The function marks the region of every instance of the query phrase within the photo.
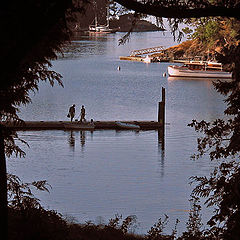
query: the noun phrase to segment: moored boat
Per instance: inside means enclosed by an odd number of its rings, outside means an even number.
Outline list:
[[[172,65],[168,66],[168,73],[170,77],[183,77],[204,78],[232,78],[232,73],[223,70],[222,65],[221,63],[214,62],[194,61],[188,61],[190,62],[185,62],[184,65],[180,66],[176,65]]]
[[[99,25],[98,22],[97,14],[95,14],[94,24],[89,26],[89,34],[106,34],[115,33],[119,30],[118,28],[112,29],[108,26],[110,25],[109,18],[109,9],[107,6],[107,10],[106,23],[105,25]]]
[[[89,28],[89,34],[104,34],[115,33],[119,30],[117,29],[112,29],[108,27],[110,26],[106,25],[90,25]]]

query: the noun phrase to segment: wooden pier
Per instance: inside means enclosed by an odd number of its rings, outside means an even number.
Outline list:
[[[162,122],[152,121],[95,121],[91,123],[88,122],[84,123],[65,121],[24,121],[26,122],[20,124],[11,122],[12,123],[5,123],[4,125],[18,131],[37,130],[70,130],[81,131],[85,130],[87,131],[112,129],[119,130],[131,130],[131,128],[120,127],[117,123],[120,123],[118,122],[134,125],[140,126],[139,130],[157,130],[162,129],[163,125],[162,126]],[[66,124],[68,124],[68,126],[66,129]]]
[[[146,58],[139,56],[120,56],[119,59],[122,60],[135,61],[140,62],[144,62],[144,59]]]
[[[96,121],[86,122],[72,121],[74,122],[66,121],[27,121],[21,122],[17,121],[7,122],[0,122],[0,124],[15,130],[18,131],[49,130],[71,130],[88,131],[109,129],[122,130],[162,130],[164,133],[165,123],[165,88],[162,88],[162,101],[158,103],[158,121]]]
[[[157,47],[148,48],[137,50],[135,50],[131,51],[130,56],[119,56],[120,60],[124,60],[142,62],[148,63],[157,62],[169,62],[170,59],[166,56],[166,50],[163,46],[159,46]],[[151,55],[149,55],[149,54],[152,53],[156,53]],[[160,55],[155,54],[159,53]]]

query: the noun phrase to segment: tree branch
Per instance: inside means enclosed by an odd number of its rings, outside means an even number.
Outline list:
[[[176,4],[167,6],[167,2],[164,7],[162,1],[145,1],[145,3],[142,3],[136,0],[116,0],[114,1],[131,10],[149,15],[152,15],[157,17],[174,18],[180,18],[178,19],[187,18],[192,18],[207,17],[211,16],[214,17],[218,16],[227,17],[234,17],[239,19],[240,17],[239,15],[240,9],[239,5],[235,6],[225,6],[206,4],[197,6],[179,5]]]

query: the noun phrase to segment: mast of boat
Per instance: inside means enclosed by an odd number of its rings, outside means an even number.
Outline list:
[[[109,27],[109,6],[108,3],[106,8],[107,10],[107,17],[106,15],[107,19],[106,18],[107,21],[107,27]]]
[[[98,22],[97,21],[97,15],[95,13],[95,30],[97,31]]]
[[[94,22],[95,20],[95,31],[97,31],[98,22],[97,19],[97,2],[95,1],[93,1],[93,8],[94,6],[93,10],[94,8],[95,17]]]

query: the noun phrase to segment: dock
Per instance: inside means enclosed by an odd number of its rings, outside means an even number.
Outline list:
[[[124,130],[124,128],[119,127],[118,122],[139,126],[141,128],[138,130],[156,130],[161,129],[163,125],[161,122],[153,121],[95,121],[91,123],[89,122],[84,123],[65,121],[26,121],[22,123],[10,122],[6,123],[2,122],[3,124],[4,125],[18,131],[23,131],[44,130],[77,130],[81,131],[86,130],[84,131],[103,130],[111,129],[118,130]],[[68,124],[68,126],[73,126],[71,127],[67,127],[66,129],[66,124]]]
[[[139,56],[120,56],[119,58],[120,60],[135,61],[140,62],[144,62],[144,59],[146,58]]]
[[[67,121],[4,121],[0,122],[0,124],[16,131],[23,131],[46,130],[67,130],[84,131],[105,130],[109,129],[118,130],[160,130],[164,132],[165,122],[165,88],[162,87],[162,101],[158,103],[158,121],[123,121],[119,120],[115,121],[93,121],[92,118],[90,122],[86,122],[74,121],[73,122]]]
[[[142,62],[148,63],[157,62],[169,62],[170,59],[168,57],[166,53],[166,49],[162,46],[158,46],[158,47],[147,48],[138,50],[135,50],[131,51],[130,56],[119,56],[120,60],[124,60]],[[155,53],[159,53],[158,55]],[[153,55],[148,55],[151,54]]]
[[[144,48],[146,49],[135,50],[131,51],[130,56],[139,56],[145,54],[160,52],[164,52],[166,50],[165,47],[161,46],[156,46],[158,47]]]

